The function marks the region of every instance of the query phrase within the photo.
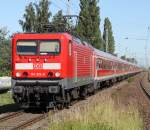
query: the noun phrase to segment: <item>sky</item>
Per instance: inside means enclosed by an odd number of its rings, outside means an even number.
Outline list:
[[[146,51],[147,49],[147,54],[149,57],[150,53],[150,44],[149,33],[148,28],[150,25],[150,18],[149,14],[150,10],[149,5],[150,7],[150,0],[98,0],[101,1],[97,4],[100,6],[100,11],[101,23],[100,28],[102,33],[103,31],[103,22],[105,18],[105,17],[109,17],[110,21],[111,21],[114,34],[114,36],[116,44],[116,52],[119,56],[124,55],[128,57],[133,57],[137,58],[139,64],[141,65],[145,65],[146,61],[150,64],[150,57],[145,61],[145,47],[147,44]],[[0,8],[0,27],[2,27],[6,26],[10,33],[9,32],[10,36],[11,34],[21,30],[21,28],[18,22],[19,19],[22,19],[23,14],[26,6],[31,2],[37,2],[40,0],[3,0],[5,1],[1,1]],[[51,1],[50,10],[52,12],[53,16],[58,10],[62,9],[64,14],[66,14],[67,10],[67,0],[49,0]],[[80,9],[79,6],[79,0],[70,0],[70,14],[78,14]]]

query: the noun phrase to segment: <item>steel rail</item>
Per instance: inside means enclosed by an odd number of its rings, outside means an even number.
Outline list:
[[[0,122],[3,122],[8,120],[12,118],[14,118],[23,114],[23,111],[18,111],[20,112],[15,112],[7,115],[0,118]]]
[[[148,73],[148,77],[149,89],[148,86],[143,84],[143,82],[145,75],[143,75],[143,76],[140,80],[140,85],[142,89],[149,99],[150,99],[150,82],[149,84],[150,80],[150,73]]]
[[[31,126],[36,123],[40,121],[48,116],[48,114],[44,114],[40,115],[29,120],[28,120],[25,122],[21,124],[20,124],[17,126],[11,129],[12,130],[22,130],[26,128],[27,127]]]

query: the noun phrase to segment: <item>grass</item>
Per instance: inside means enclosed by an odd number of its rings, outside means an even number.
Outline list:
[[[54,116],[49,116],[50,120],[49,118],[50,125],[49,123],[49,130],[141,130],[143,125],[142,122],[142,120],[137,109],[132,106],[129,106],[125,108],[120,108],[120,107],[116,109],[114,105],[114,102],[108,97],[101,97],[99,96],[94,99],[83,105],[83,104],[77,107],[71,108],[72,109]]]
[[[134,77],[131,77],[127,79],[128,83],[130,83],[134,81]]]
[[[10,92],[6,92],[8,93],[0,94],[0,106],[1,106],[14,103],[12,97],[12,96]]]
[[[0,70],[0,77],[5,76],[10,76],[11,74],[11,70],[7,70],[3,71]]]

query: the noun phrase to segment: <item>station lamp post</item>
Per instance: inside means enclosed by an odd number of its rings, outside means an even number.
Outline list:
[[[140,40],[145,41],[145,66],[148,70],[149,66],[149,62],[148,53],[148,47],[149,37],[150,31],[150,27],[148,27],[147,33],[147,37],[144,39],[140,39],[138,38],[133,40]],[[127,37],[124,39],[128,40],[131,38]]]

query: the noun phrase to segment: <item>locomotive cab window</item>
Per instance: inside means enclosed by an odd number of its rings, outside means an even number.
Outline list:
[[[39,49],[40,51],[40,55],[45,55],[54,54],[58,54],[60,51],[60,45],[59,41],[55,40],[57,41],[40,41],[40,45]]]
[[[36,55],[37,51],[37,46],[36,42],[32,41],[18,41],[17,44],[17,54],[20,55]]]

